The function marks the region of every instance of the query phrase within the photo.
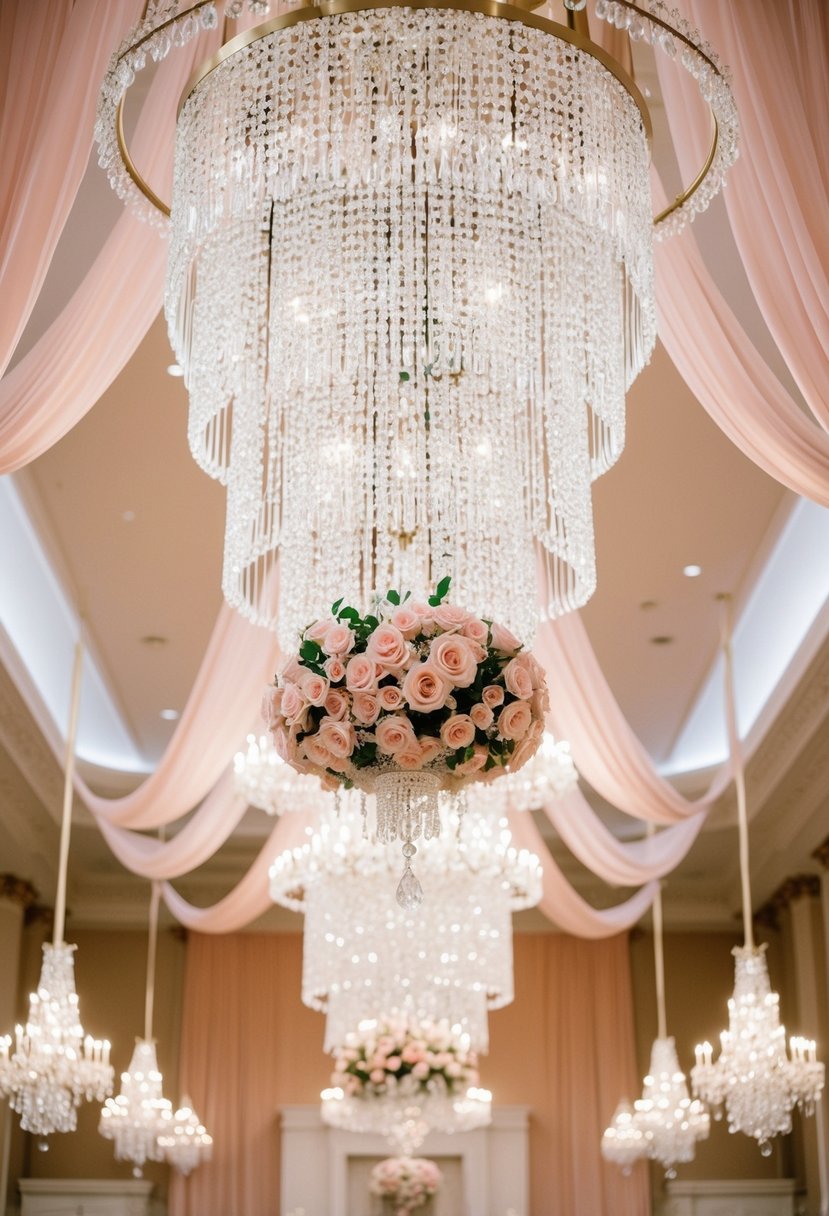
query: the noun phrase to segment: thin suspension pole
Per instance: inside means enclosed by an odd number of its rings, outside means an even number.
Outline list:
[[[149,929],[147,971],[145,995],[145,1030],[144,1037],[146,1041],[152,1041],[155,978],[159,909],[161,886],[157,881],[152,884],[149,918]]]
[[[65,755],[63,803],[59,855],[58,876],[53,934],[53,944],[56,948],[62,944],[64,936],[68,859],[71,828],[76,739],[80,697],[83,657],[83,644],[79,639],[75,645],[70,700],[70,706]]]
[[[656,894],[652,906],[654,946],[654,963],[658,1020],[657,1037],[664,1040],[667,1036],[664,965],[662,888],[661,881],[658,881]],[[651,838],[655,833],[655,826],[649,822],[647,829],[647,838]]]
[[[732,644],[733,620],[733,604],[730,594],[722,597],[724,607],[723,615],[722,644],[724,660],[726,721],[730,753],[734,775],[738,815],[739,851],[744,939],[746,947],[754,950],[753,923],[750,880],[748,822],[743,751],[737,723]]]

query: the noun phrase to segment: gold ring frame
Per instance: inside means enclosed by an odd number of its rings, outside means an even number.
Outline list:
[[[544,0],[513,0],[512,4],[499,0],[322,0],[319,4],[295,10],[275,18],[230,39],[208,60],[195,71],[185,87],[179,104],[178,113],[197,84],[230,57],[262,38],[300,23],[338,14],[396,7],[419,9],[445,9],[476,13],[522,24],[549,34],[591,56],[616,78],[637,105],[649,145],[652,140],[652,127],[646,103],[638,87],[621,65],[587,36],[585,14],[568,11],[568,26],[540,16],[535,11]],[[720,137],[719,123],[710,102],[711,140],[704,163],[690,184],[682,189],[670,203],[653,218],[655,228],[692,199],[706,180],[717,157]],[[149,203],[164,216],[170,218],[170,208],[147,183],[132,159],[124,134],[123,115],[125,92],[118,101],[115,112],[117,146],[124,168],[135,186]],[[722,79],[722,73],[716,62],[682,31],[633,0],[615,0],[620,6],[662,30],[698,56],[712,73]],[[138,50],[159,32],[185,18],[196,14],[214,0],[196,0],[189,7],[164,21],[130,45],[115,62],[116,68],[129,54]]]

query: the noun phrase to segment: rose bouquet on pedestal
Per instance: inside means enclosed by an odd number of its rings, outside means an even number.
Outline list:
[[[404,1152],[414,1151],[431,1129],[449,1132],[487,1125],[491,1117],[491,1094],[478,1087],[477,1055],[470,1050],[468,1035],[454,1033],[448,1022],[384,1018],[362,1023],[358,1031],[347,1035],[343,1044],[335,1051],[335,1065],[330,1087],[322,1093],[322,1117],[327,1123],[354,1131],[380,1133],[390,1138]]]
[[[398,895],[404,906],[416,906],[422,893],[410,867],[415,838],[439,833],[437,793],[518,770],[535,753],[542,739],[548,696],[543,668],[507,629],[444,601],[450,580],[444,579],[425,603],[389,591],[374,613],[364,616],[337,600],[328,617],[313,622],[302,632],[298,654],[291,657],[263,698],[263,712],[279,754],[299,771],[317,774],[328,789],[356,787],[377,796],[377,835],[381,841],[403,840],[406,864]]]
[[[391,1201],[396,1216],[413,1216],[438,1190],[442,1182],[442,1175],[435,1162],[428,1159],[403,1156],[385,1159],[376,1165],[371,1172],[370,1193]]]

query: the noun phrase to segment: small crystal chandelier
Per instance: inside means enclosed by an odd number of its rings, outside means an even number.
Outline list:
[[[191,1109],[177,1111],[174,1116],[171,1101],[163,1096],[163,1077],[158,1067],[155,1041],[152,1034],[159,907],[162,886],[154,881],[150,901],[144,1037],[137,1039],[128,1070],[121,1074],[121,1091],[115,1098],[108,1098],[101,1112],[99,1134],[114,1142],[116,1160],[133,1162],[133,1175],[141,1178],[145,1162],[166,1160],[179,1170],[181,1160],[188,1167],[181,1172],[189,1173],[201,1158],[202,1148],[207,1156],[212,1143]],[[189,1133],[191,1152],[184,1152],[183,1145],[187,1145],[188,1127],[193,1119],[196,1125]]]
[[[770,987],[765,955],[766,945],[754,945],[749,862],[749,844],[744,765],[736,718],[730,620],[731,598],[725,597],[725,623],[723,634],[726,717],[737,799],[744,945],[733,949],[735,960],[735,983],[733,995],[728,1002],[729,1028],[721,1033],[721,1053],[715,1063],[712,1046],[708,1041],[696,1047],[696,1064],[691,1073],[693,1089],[713,1109],[715,1118],[721,1118],[724,1108],[730,1133],[741,1132],[757,1140],[762,1156],[771,1155],[773,1137],[791,1131],[791,1111],[796,1105],[806,1117],[813,1114],[825,1082],[825,1066],[816,1059],[816,1042],[794,1036],[790,1042],[791,1059],[786,1052],[786,1028],[780,1023],[779,996]]]
[[[27,1022],[16,1027],[14,1051],[11,1036],[0,1036],[0,1094],[9,1099],[23,1129],[43,1138],[55,1132],[71,1132],[77,1127],[77,1109],[82,1101],[102,1101],[112,1091],[113,1073],[109,1041],[95,1039],[85,1033],[79,1017],[79,1002],[75,987],[73,955],[76,947],[64,942],[67,871],[72,807],[75,748],[84,649],[79,642],[75,648],[64,774],[63,804],[53,941],[43,945],[43,961],[37,991],[31,994]]]
[[[701,1102],[689,1096],[686,1078],[679,1065],[674,1038],[667,1035],[664,970],[662,904],[661,889],[658,889],[653,905],[654,949],[658,1022],[657,1037],[652,1044],[649,1074],[644,1077],[642,1097],[635,1101],[633,1111],[624,1100],[617,1108],[610,1126],[605,1130],[601,1144],[602,1155],[628,1173],[637,1159],[648,1158],[655,1160],[663,1166],[669,1179],[675,1177],[675,1165],[693,1160],[698,1140],[706,1138],[709,1132],[709,1116]]]
[[[331,0],[323,6],[248,4],[271,20],[224,45],[197,74],[179,111],[173,197],[169,208],[145,184],[123,138],[123,95],[146,64],[243,8],[191,0],[151,0],[143,19],[116,52],[103,85],[96,130],[100,159],[117,193],[170,232],[165,306],[172,342],[190,394],[189,440],[194,457],[228,492],[223,588],[228,601],[253,620],[275,626],[284,644],[342,593],[366,610],[378,588],[401,585],[424,590],[445,572],[470,610],[500,620],[529,642],[537,625],[536,557],[543,558],[542,613],[556,615],[584,604],[596,586],[591,483],[614,464],[624,447],[624,394],[649,358],[656,337],[652,258],[653,236],[674,232],[708,204],[736,153],[736,118],[730,89],[714,54],[695,31],[656,0],[597,2],[595,14],[663,50],[696,78],[714,116],[715,137],[703,170],[672,206],[653,220],[649,185],[650,123],[642,94],[620,65],[591,41],[584,12],[569,12],[567,26],[522,6],[476,0],[409,7],[403,1]]]
[[[280,757],[270,737],[251,734],[246,739],[246,750],[237,752],[234,758],[234,781],[237,792],[252,806],[276,816],[295,810],[307,810],[320,812],[327,798],[318,779],[312,776],[299,773]]]
[[[455,1033],[464,1033],[474,1050],[486,1050],[488,1042],[487,1011],[508,1005],[513,999],[511,912],[537,904],[542,891],[539,860],[527,852],[513,849],[506,828],[476,816],[461,819],[444,809],[445,829],[441,836],[422,844],[422,871],[428,897],[417,911],[400,905],[393,897],[396,853],[363,836],[360,815],[342,810],[336,819],[331,811],[306,845],[277,857],[271,869],[271,896],[278,904],[305,913],[302,1000],[308,1006],[326,1013],[325,1051],[334,1050],[354,1027],[383,1011],[389,1016],[448,1020]]]
[[[165,1160],[180,1173],[187,1176],[200,1164],[211,1159],[213,1141],[193,1108],[192,1100],[186,1096],[182,1098],[181,1107],[175,1111],[170,1126],[159,1135],[158,1142],[163,1151]]]

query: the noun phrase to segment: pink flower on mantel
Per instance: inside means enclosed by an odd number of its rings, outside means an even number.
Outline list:
[[[430,713],[443,707],[451,689],[446,681],[435,669],[424,663],[417,663],[409,669],[402,685],[402,693],[413,712]]]

